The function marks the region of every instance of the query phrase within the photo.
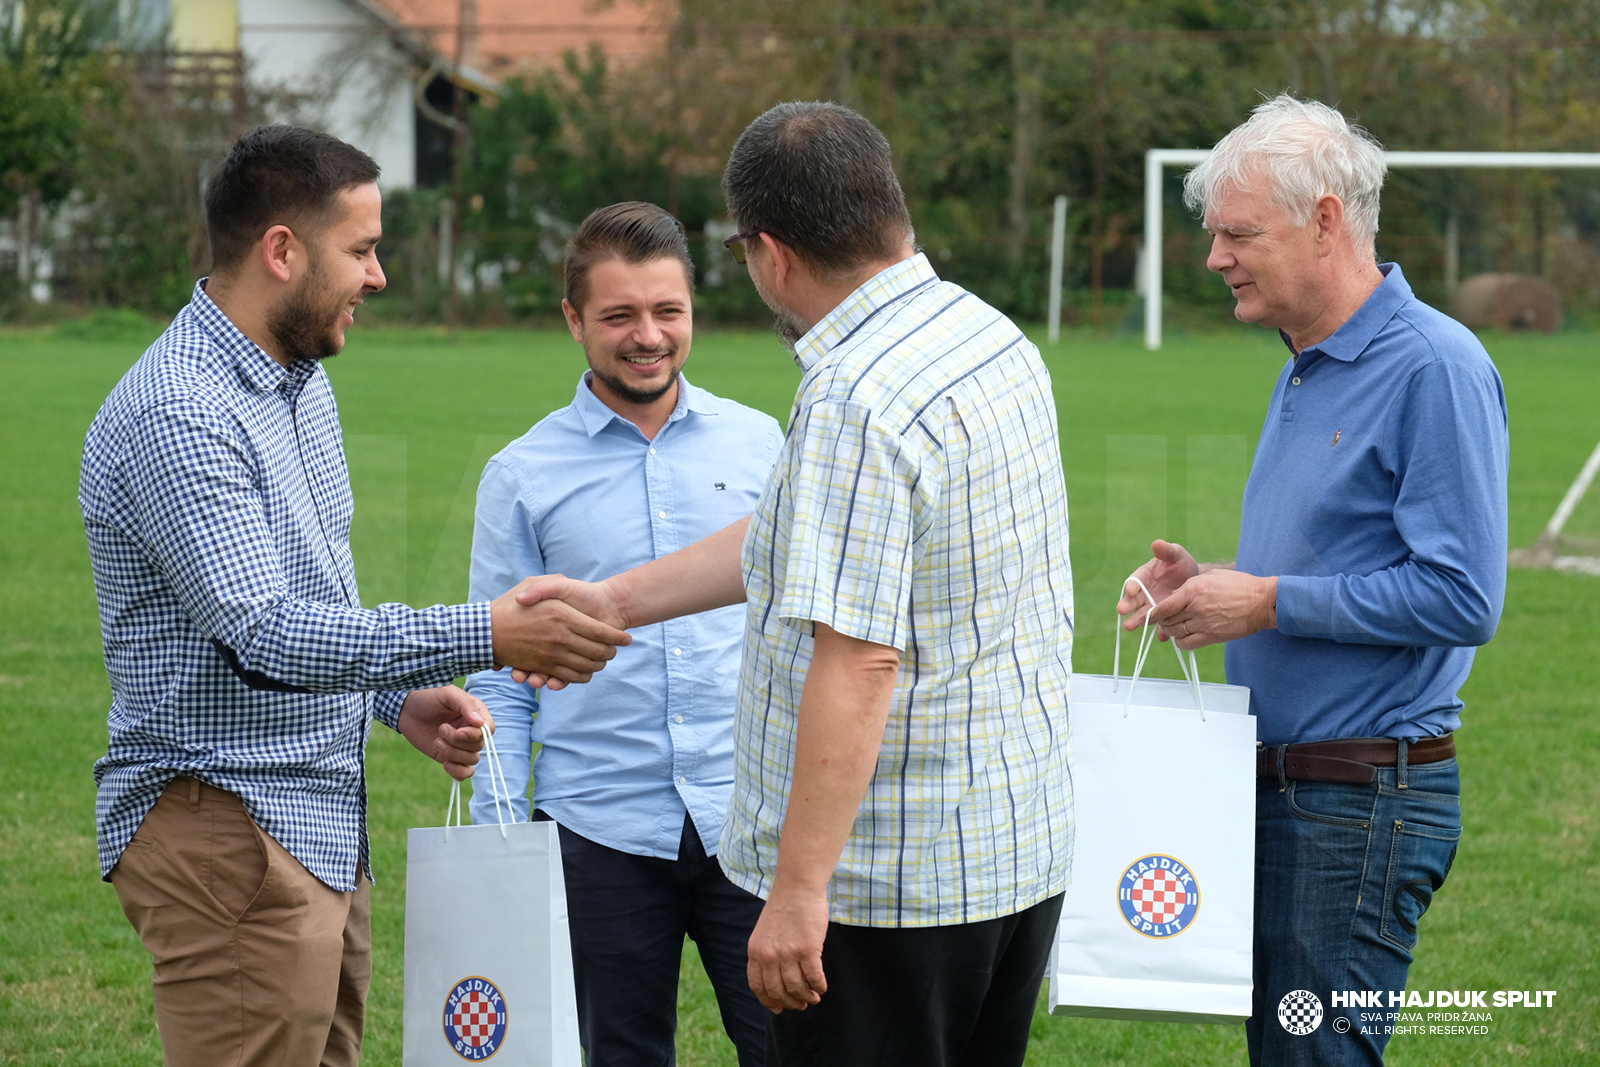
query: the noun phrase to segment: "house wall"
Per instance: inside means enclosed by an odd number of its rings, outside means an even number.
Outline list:
[[[239,48],[245,56],[252,85],[273,91],[269,109],[274,119],[319,127],[368,152],[382,167],[381,186],[399,189],[415,185],[415,125],[412,80],[416,73],[414,59],[394,43],[385,24],[350,0],[173,0],[176,4],[237,4]]]
[[[171,0],[165,16],[170,20],[172,49],[182,52],[233,52],[239,48],[237,0]]]

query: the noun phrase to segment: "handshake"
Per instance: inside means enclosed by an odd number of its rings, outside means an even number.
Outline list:
[[[554,574],[528,579],[491,603],[495,667],[512,667],[516,681],[556,690],[574,682],[586,682],[616,654],[616,648],[632,642],[626,629],[745,602],[745,592],[740,566],[740,551],[749,521],[746,517],[685,548],[599,582],[585,582]]]
[[[615,592],[605,583],[581,582],[558,574],[529,578],[490,604],[495,668],[511,667],[517,681],[559,690],[569,683],[589,681],[616,653],[617,648],[632,643],[626,629],[629,625]]]

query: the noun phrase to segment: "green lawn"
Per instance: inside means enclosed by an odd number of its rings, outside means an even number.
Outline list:
[[[81,438],[100,401],[157,331],[0,332],[0,679],[0,729],[7,741],[0,763],[0,1061],[9,1064],[159,1064],[145,956],[95,866],[91,763],[104,749],[108,688],[101,664],[92,584],[75,496]],[[1461,737],[1467,830],[1449,883],[1426,921],[1412,988],[1558,990],[1552,1010],[1496,1010],[1488,1037],[1405,1036],[1391,1045],[1392,1064],[1600,1063],[1599,921],[1600,719],[1600,579],[1517,570],[1500,633],[1478,658]],[[1080,671],[1109,671],[1114,592],[1157,534],[1184,541],[1202,558],[1231,555],[1244,474],[1283,349],[1263,331],[1172,338],[1163,353],[1146,354],[1134,340],[1072,335],[1046,354],[1055,378],[1072,509]],[[429,331],[355,331],[348,352],[328,366],[338,389],[357,500],[355,550],[366,600],[424,604],[464,597],[473,497],[484,460],[538,418],[571,398],[582,354],[557,332],[483,332],[453,338]],[[1600,434],[1600,365],[1593,335],[1570,333],[1549,337],[1488,339],[1506,380],[1513,415],[1512,543],[1530,544]],[[369,759],[374,837],[376,970],[367,1040],[369,1064],[399,1063],[406,827],[438,824],[446,794],[445,777],[392,734],[377,730]],[[1242,1029],[1037,1018],[1030,1065],[1244,1063]],[[687,370],[696,383],[784,418],[799,372],[765,333],[707,333],[700,338]],[[684,969],[679,1062],[689,1065],[735,1063],[691,946]],[[1221,680],[1220,652],[1202,654],[1205,676]]]

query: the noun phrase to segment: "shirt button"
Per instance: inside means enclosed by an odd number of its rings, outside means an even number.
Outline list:
[[[677,656],[681,656],[682,652],[682,648],[674,648],[672,651],[673,655]]]
[[[684,716],[680,714],[675,717],[675,721],[680,724],[684,722]]]
[[[1292,378],[1292,384],[1297,386],[1301,383],[1301,379],[1297,376]]]
[[[681,776],[677,779],[679,784],[687,784],[687,778]]]
[[[649,450],[649,455],[656,455],[656,449],[652,446]]]
[[[663,510],[658,512],[658,518],[665,519],[667,513]]]

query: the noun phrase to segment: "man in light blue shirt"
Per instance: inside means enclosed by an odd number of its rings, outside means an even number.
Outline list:
[[[1184,649],[1227,640],[1227,679],[1249,687],[1259,736],[1253,1014],[1246,1027],[1252,1064],[1380,1064],[1388,1034],[1332,995],[1375,990],[1382,999],[1405,989],[1420,919],[1448,875],[1461,833],[1460,784],[1453,739],[1475,650],[1493,635],[1503,605],[1506,581],[1508,433],[1504,391],[1492,361],[1469,330],[1416,299],[1397,264],[1378,264],[1373,250],[1385,164],[1379,146],[1330,107],[1283,96],[1265,103],[1190,174],[1186,190],[1214,238],[1208,265],[1231,286],[1238,319],[1278,328],[1292,356],[1278,378],[1245,493],[1237,564],[1200,566],[1179,546],[1156,541],[1156,558],[1138,572],[1159,601],[1151,617]],[[1120,604],[1130,629],[1143,621],[1148,605],[1134,592]]]
[[[764,1013],[748,986],[746,945],[763,903],[726,879],[715,856],[733,785],[733,721],[744,612],[731,606],[642,628],[600,683],[540,694],[504,672],[482,671],[467,683],[496,716],[498,746],[516,818],[527,819],[530,770],[534,779],[534,815],[560,824],[583,1044],[590,1067],[672,1062],[681,949],[686,933],[699,947],[742,1067],[764,1060]],[[680,373],[692,345],[692,267],[682,227],[653,204],[625,203],[597,210],[580,226],[567,251],[564,311],[590,365],[571,405],[553,413],[491,460],[480,484],[471,573],[471,600],[494,599],[530,575],[558,573],[594,582],[674,552],[751,514],[783,440],[775,419],[693,387]],[[495,799],[486,778],[471,800],[474,822],[496,821]]]

